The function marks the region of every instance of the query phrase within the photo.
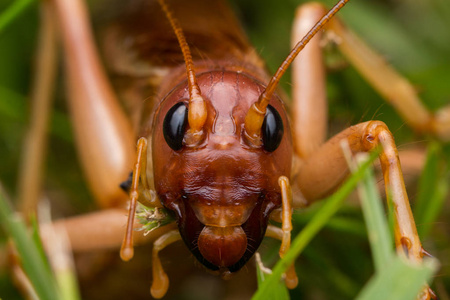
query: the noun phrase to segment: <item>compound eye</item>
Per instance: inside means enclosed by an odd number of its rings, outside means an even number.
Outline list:
[[[188,111],[186,106],[183,102],[179,102],[172,107],[167,113],[164,119],[163,126],[163,134],[166,141],[170,148],[176,151],[181,149],[183,145],[183,140],[187,123],[188,115]]]
[[[283,136],[284,130],[283,123],[281,117],[277,111],[272,105],[268,105],[266,110],[266,114],[262,126],[262,138],[264,151],[272,152],[276,150],[280,144]]]

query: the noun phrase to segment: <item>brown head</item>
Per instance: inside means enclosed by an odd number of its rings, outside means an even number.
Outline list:
[[[212,71],[197,75],[198,85],[206,104],[207,116],[203,129],[202,140],[195,145],[186,143],[186,133],[189,129],[188,112],[189,95],[187,82],[182,83],[172,90],[161,103],[155,115],[153,138],[153,160],[155,187],[158,195],[165,207],[175,212],[180,232],[187,246],[203,265],[210,269],[234,272],[240,269],[250,258],[259,246],[265,233],[270,212],[281,205],[281,197],[277,179],[281,176],[290,176],[292,152],[292,141],[290,128],[283,104],[276,94],[271,98],[261,130],[261,145],[250,144],[244,136],[244,125],[246,114],[265,88],[261,83],[243,73],[227,71]]]

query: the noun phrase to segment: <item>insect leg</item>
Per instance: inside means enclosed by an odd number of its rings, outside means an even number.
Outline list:
[[[293,63],[293,87],[292,91],[293,99],[293,113],[294,143],[297,156],[302,159],[306,159],[320,147],[325,142],[327,131],[327,115],[328,107],[326,95],[326,77],[324,64],[322,54],[323,43],[322,34],[318,33],[309,43]],[[308,31],[328,10],[320,3],[307,3],[302,5],[297,9],[292,30],[292,39],[293,43],[301,39]],[[418,159],[423,150],[413,149],[409,151],[402,151],[401,158],[404,168],[417,170],[413,168],[422,161]],[[299,197],[294,197],[294,207],[301,207],[305,206],[304,200]],[[417,157],[414,160],[408,159],[411,153]],[[330,25],[326,25],[326,30],[330,30]],[[408,174],[417,174],[417,172],[408,172]],[[335,26],[333,22],[331,26]],[[332,32],[334,27],[331,28]]]
[[[292,289],[296,287],[298,283],[298,278],[296,274],[295,268],[295,264],[293,263],[287,270],[285,274],[285,280],[286,286],[290,289]],[[269,225],[266,230],[266,236],[269,237],[282,241],[282,245],[283,244],[285,235],[285,232],[280,228],[273,225]],[[281,258],[282,257],[283,257],[289,248],[284,252],[282,254],[282,246],[279,253]]]
[[[181,240],[181,236],[178,229],[176,229],[166,233],[158,238],[153,245],[152,258],[153,278],[153,282],[151,288],[151,294],[153,297],[158,299],[163,297],[167,292],[169,285],[169,279],[162,266],[158,255],[160,251],[169,245],[176,241]]]
[[[120,189],[119,185],[127,176],[132,165],[134,155],[133,146],[135,137],[129,121],[123,111],[113,92],[96,51],[85,6],[80,0],[65,1],[59,0],[54,0],[50,2],[54,7],[56,17],[59,22],[61,35],[64,47],[67,79],[69,104],[74,126],[76,140],[83,167],[92,191],[101,207],[110,207],[120,205],[126,201],[126,194]]]
[[[347,164],[340,146],[341,140],[347,140],[352,153],[372,151],[381,146],[381,152],[379,157],[383,173],[388,204],[392,206],[395,218],[395,243],[399,253],[406,253],[409,259],[421,263],[424,252],[419,238],[406,191],[397,150],[392,134],[384,123],[379,121],[370,121],[355,125],[343,131],[331,139],[316,151],[316,153],[307,158],[298,175],[297,182],[305,198],[309,201],[317,200],[325,197],[333,192],[345,179],[349,173]]]
[[[279,252],[280,257],[284,257],[284,256],[288,251],[290,247],[291,240],[292,222],[292,193],[289,181],[285,176],[281,176],[278,180],[279,185],[281,189],[282,201],[281,217],[282,229],[272,225],[269,225],[266,231],[266,236],[271,237],[277,239],[281,241],[281,246]],[[285,281],[286,285],[290,290],[296,287],[298,283],[298,278],[295,271],[295,264],[292,264],[286,272],[285,275]]]
[[[66,231],[73,251],[77,253],[87,252],[105,249],[118,249],[123,241],[123,227],[127,220],[126,210],[113,208],[65,219],[57,220],[48,225],[57,229],[62,228]],[[152,231],[148,234],[144,235],[139,231],[133,231],[134,236],[133,239],[136,244],[142,244],[151,242],[164,233],[175,228],[177,224],[168,224]],[[47,240],[47,233],[48,227],[45,223],[40,226],[40,236],[42,237],[44,246],[48,245]],[[142,225],[136,220],[133,228],[140,228]]]
[[[282,238],[282,243],[280,249],[280,256],[283,257],[285,253],[289,250],[290,246],[291,239],[292,223],[292,194],[290,186],[289,181],[285,176],[281,176],[278,180],[279,185],[281,189],[282,201],[282,229],[283,233]]]
[[[293,70],[292,77],[294,83],[292,92],[293,98],[293,126],[295,134],[294,138],[295,152],[302,158],[307,157],[317,149],[326,140],[327,128],[328,106],[326,96],[326,88],[325,69],[322,60],[322,53],[320,44],[322,33],[319,32],[302,51],[292,65]],[[293,25],[291,39],[294,44],[302,38],[327,11],[323,6],[316,3],[310,3],[299,7],[296,13]]]

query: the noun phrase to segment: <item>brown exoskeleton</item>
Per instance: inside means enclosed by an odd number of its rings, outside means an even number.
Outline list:
[[[423,253],[409,206],[393,136],[383,122],[371,121],[352,126],[325,143],[326,129],[326,106],[318,38],[313,39],[302,53],[302,58],[294,63],[294,104],[290,121],[282,102],[275,92],[277,82],[296,55],[290,56],[271,81],[262,62],[248,43],[228,9],[222,2],[198,1],[170,1],[164,12],[156,1],[136,1],[131,8],[122,10],[105,29],[104,43],[108,46],[107,60],[112,72],[129,80],[119,90],[131,115],[131,122],[124,114],[114,98],[96,58],[82,17],[77,14],[81,9],[77,1],[64,2],[54,0],[54,4],[60,19],[67,55],[67,65],[71,104],[81,156],[94,193],[105,207],[113,207],[125,201],[118,187],[133,167],[133,177],[130,185],[131,205],[127,233],[121,254],[124,259],[132,258],[132,232],[135,203],[139,199],[156,206],[163,206],[175,214],[178,228],[164,227],[153,234],[164,233],[156,240],[153,252],[153,296],[161,297],[167,292],[168,282],[157,253],[171,242],[182,239],[197,259],[208,268],[225,274],[238,271],[252,256],[266,234],[282,239],[281,256],[289,249],[291,208],[306,205],[331,193],[344,181],[349,172],[340,147],[340,140],[348,140],[352,152],[370,151],[380,145],[384,148],[380,158],[386,183],[396,214],[396,242],[399,249],[407,248],[410,259],[421,261]],[[448,119],[435,119],[416,100],[414,91],[382,61],[349,33],[337,19],[331,19],[325,27],[339,37],[341,49],[349,58],[387,98],[403,99],[395,104],[407,119],[448,140]],[[310,4],[298,10],[295,40],[300,40],[326,12],[322,5]],[[282,231],[267,225],[272,211],[282,208]],[[123,222],[122,211],[110,210],[98,215],[111,223]],[[303,198],[292,201],[289,195],[290,181],[301,190]],[[292,269],[286,277],[288,287],[296,286],[296,276]],[[139,137],[137,158],[134,160],[133,147],[135,137]],[[296,54],[318,29],[296,48]],[[294,155],[303,162],[291,166]],[[215,14],[207,23],[203,17],[208,14]],[[138,188],[140,178],[143,184],[140,196]],[[122,60],[115,60],[116,55],[122,55]],[[108,244],[117,244],[116,238]],[[186,42],[181,31],[185,32]]]

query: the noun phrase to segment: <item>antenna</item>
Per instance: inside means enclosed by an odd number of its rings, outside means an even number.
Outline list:
[[[256,147],[260,146],[261,142],[261,129],[264,119],[266,111],[266,108],[281,78],[287,69],[300,52],[316,34],[319,31],[325,26],[328,22],[349,0],[340,0],[337,4],[313,26],[313,27],[296,45],[278,69],[263,92],[255,103],[253,103],[246,115],[244,126],[244,136],[248,142]]]
[[[196,79],[192,57],[190,50],[181,27],[178,22],[178,21],[173,15],[164,0],[158,0],[177,37],[185,62],[188,81],[189,98],[188,115],[188,121],[190,129],[188,131],[185,139],[187,145],[196,145],[202,140],[204,135],[203,131],[203,127],[207,117],[206,103],[201,95],[201,92]]]

